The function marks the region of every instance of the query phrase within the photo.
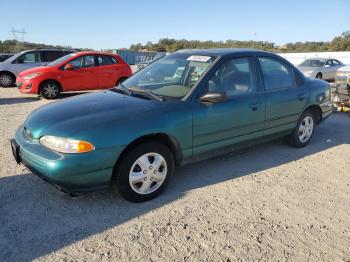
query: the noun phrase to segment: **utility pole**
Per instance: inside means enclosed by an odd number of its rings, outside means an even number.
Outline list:
[[[24,37],[27,32],[26,32],[24,28],[21,30],[15,29],[13,26],[10,31],[10,33],[12,33],[14,41],[15,39],[16,41],[15,50],[13,51],[17,52],[21,52],[24,47],[23,42],[24,44]]]

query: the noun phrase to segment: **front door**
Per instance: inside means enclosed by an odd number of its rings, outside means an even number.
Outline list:
[[[304,85],[297,85],[294,78],[294,73],[291,67],[278,59],[270,57],[260,57],[259,60],[264,82],[266,101],[266,112],[265,135],[277,134],[288,131],[294,128],[296,125],[301,113],[305,107],[307,103],[309,95],[309,89]]]
[[[38,51],[31,51],[24,54],[19,57],[13,62],[12,63],[13,72],[17,75],[21,72],[25,70],[29,69],[42,65],[40,54],[40,52]]]
[[[254,59],[249,57],[231,58],[224,61],[222,63],[212,76],[208,82],[204,84],[203,89],[200,96],[209,92],[217,92],[226,93],[228,100],[221,102],[208,104],[202,103],[197,99],[193,102],[193,154],[195,155],[219,148],[230,146],[237,143],[257,138],[263,136],[263,131],[265,116],[265,101],[264,94],[257,89],[257,77]]]
[[[61,79],[62,86],[64,91],[78,91],[98,89],[98,85],[97,68],[95,61],[95,57],[92,55],[84,55],[86,56],[81,56],[69,62],[73,67],[73,70],[64,70],[63,76]]]

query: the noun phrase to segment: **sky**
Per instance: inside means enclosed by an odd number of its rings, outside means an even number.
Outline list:
[[[0,0],[0,40],[13,39],[11,28],[20,29],[25,29],[26,33],[24,39],[30,42],[71,46],[76,48],[109,49],[123,48],[139,42],[144,44],[148,41],[156,42],[161,38],[169,38],[195,40],[257,40],[274,42],[279,45],[289,42],[304,41],[329,41],[343,32],[350,29],[350,0],[344,0],[259,0],[178,0],[174,1],[160,0],[135,0],[131,1],[95,0],[61,0],[57,1],[29,0]]]

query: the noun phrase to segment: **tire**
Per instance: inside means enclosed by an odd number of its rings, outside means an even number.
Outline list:
[[[322,73],[317,73],[316,76],[317,79],[322,79]]]
[[[49,80],[48,81],[44,81],[40,86],[40,95],[46,99],[55,99],[59,96],[61,92],[61,88],[59,84],[55,81]]]
[[[291,145],[295,147],[300,148],[306,146],[310,141],[313,135],[316,125],[315,117],[313,113],[311,111],[307,110],[302,115],[298,121],[297,125],[293,131],[290,135],[286,137],[286,141]]]
[[[169,148],[163,144],[155,142],[146,142],[130,149],[118,162],[112,178],[112,186],[114,190],[127,200],[134,202],[142,202],[150,200],[158,196],[166,187],[174,172],[174,158]],[[155,160],[160,164],[154,164]],[[153,167],[157,165],[158,169]]]
[[[12,74],[4,72],[5,73],[0,73],[0,86],[5,87],[10,87],[15,86],[15,78]]]

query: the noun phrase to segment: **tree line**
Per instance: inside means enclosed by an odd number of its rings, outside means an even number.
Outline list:
[[[350,51],[350,31],[346,31],[329,42],[302,42],[288,43],[282,46],[278,46],[272,42],[264,41],[241,41],[237,40],[215,41],[208,40],[208,41],[191,40],[179,39],[181,40],[165,38],[161,39],[156,43],[148,42],[144,45],[140,43],[131,45],[128,49],[138,51],[142,50],[162,52],[173,52],[182,49],[207,48],[251,48],[283,53],[284,52],[311,52],[334,51]],[[3,41],[0,41],[0,53],[16,53],[23,50],[42,48],[72,48],[69,46],[51,45],[26,42],[19,42],[15,40],[7,40]],[[90,49],[83,48],[79,50],[88,50]]]
[[[47,48],[72,49],[72,47],[71,46],[51,45],[38,43],[24,42],[20,42],[16,40],[3,40],[5,41],[0,41],[0,53],[16,53],[21,51],[26,50],[41,48]],[[87,49],[80,49],[83,50],[89,50]]]
[[[282,46],[278,46],[272,42],[264,41],[240,41],[236,40],[216,41],[207,41],[189,40],[181,39],[181,40],[165,38],[161,39],[157,43],[147,42],[144,46],[140,43],[131,45],[129,49],[138,51],[143,50],[163,52],[173,52],[181,49],[202,48],[250,48],[259,49],[267,51],[278,52],[311,52],[334,51],[350,51],[350,31],[346,31],[329,42],[302,42],[288,43]]]

